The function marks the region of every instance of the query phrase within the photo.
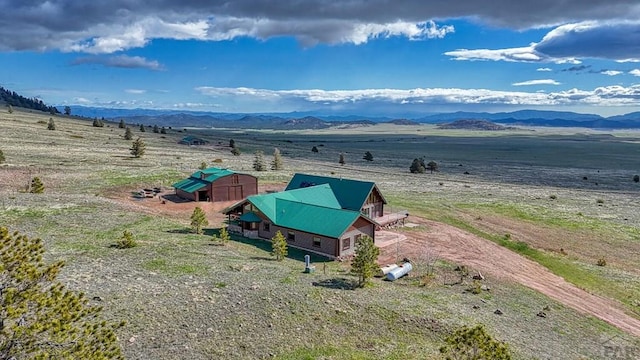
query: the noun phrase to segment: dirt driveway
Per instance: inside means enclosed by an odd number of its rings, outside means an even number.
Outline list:
[[[452,226],[416,217],[410,217],[409,221],[423,226],[427,230],[403,232],[407,240],[399,242],[400,252],[403,256],[411,258],[419,258],[427,248],[440,257],[456,263],[468,266],[485,274],[490,274],[498,278],[514,281],[540,292],[561,303],[578,311],[598,318],[607,322],[632,335],[640,337],[640,320],[627,315],[622,309],[622,304],[610,299],[589,293],[574,286],[537,263],[494,243],[471,234]],[[396,244],[382,248],[380,259],[380,264],[395,263],[397,254]]]

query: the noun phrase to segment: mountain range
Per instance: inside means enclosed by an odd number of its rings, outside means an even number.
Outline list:
[[[599,115],[570,112],[530,110],[494,113],[482,112],[462,112],[429,114],[419,117],[408,118],[372,117],[353,115],[326,115],[310,112],[246,114],[237,113],[193,112],[178,110],[121,109],[74,106],[71,111],[75,115],[93,118],[102,118],[116,120],[123,119],[128,123],[177,127],[214,127],[270,129],[318,129],[336,126],[368,126],[380,123],[393,123],[398,125],[437,124],[453,122],[459,120],[484,120],[507,125],[559,127],[579,127],[597,129],[640,129],[640,112],[637,112],[609,117],[603,117]]]

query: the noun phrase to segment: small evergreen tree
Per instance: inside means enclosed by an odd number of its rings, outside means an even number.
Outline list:
[[[2,328],[0,334],[0,359],[124,359],[117,341],[115,330],[125,325],[108,322],[101,319],[101,307],[91,306],[83,294],[68,290],[56,279],[65,263],[61,261],[48,265],[43,261],[44,245],[40,239],[32,239],[17,232],[10,233],[6,227],[0,227],[0,306],[0,316]]]
[[[460,359],[471,360],[489,359],[502,360],[510,360],[512,356],[507,345],[504,343],[496,340],[490,335],[486,331],[483,325],[478,325],[472,328],[465,326],[454,331],[454,333],[448,336],[445,341],[446,345],[440,348],[440,352],[444,355],[446,360],[456,360]]]
[[[421,159],[415,158],[417,159],[414,159],[410,167],[410,172],[413,173],[424,173],[426,169],[426,166],[424,162],[424,159],[420,158]]]
[[[143,124],[140,124],[140,132],[146,132],[146,130]]]
[[[281,231],[277,231],[272,239],[272,250],[271,255],[275,257],[277,261],[282,261],[286,257],[288,253],[286,240]]]
[[[122,119],[121,119],[118,126],[120,128],[126,128],[126,125],[124,120]]]
[[[230,236],[225,226],[223,226],[220,230],[219,235],[218,237],[220,242],[222,245],[226,245],[230,240]]]
[[[426,169],[428,169],[432,174],[435,170],[437,173],[438,169],[438,164],[434,161],[430,161],[430,162],[426,164]]]
[[[259,171],[267,171],[266,166],[264,162],[263,153],[261,150],[256,150],[253,165],[254,170]]]
[[[640,175],[634,175],[633,180],[633,181],[637,183],[640,182]]]
[[[103,121],[96,118],[97,119],[94,119],[93,123],[93,127],[104,127],[104,123]]]
[[[313,153],[318,153],[319,151],[317,147],[315,146],[313,146],[311,150]]]
[[[8,113],[11,114],[12,114],[14,110],[13,109],[12,105],[8,104],[7,107]]]
[[[161,134],[166,134],[167,133],[165,127],[162,127],[160,131]]]
[[[153,132],[155,133],[159,133],[159,129],[157,125],[154,125],[153,128]]]
[[[208,219],[207,221],[206,215],[203,209],[199,207],[196,207],[193,212],[190,218],[191,220],[191,227],[193,232],[197,234],[202,234],[203,230],[203,227],[208,225]]]
[[[229,147],[234,148],[235,148],[235,141],[234,139],[230,139],[229,143]]]
[[[50,118],[48,122],[48,124],[47,129],[50,130],[56,130],[56,126],[54,121],[53,118]]]
[[[340,153],[339,156],[339,163],[340,165],[344,165],[345,163],[345,158],[343,153]]]
[[[135,158],[139,158],[144,155],[146,150],[146,146],[143,140],[139,137],[134,141],[133,140],[132,147],[130,148],[130,152]]]
[[[282,170],[283,168],[283,162],[280,151],[277,147],[276,149],[275,147],[273,155],[273,160],[271,164],[271,170]]]
[[[122,237],[117,241],[115,247],[119,248],[120,249],[132,248],[136,246],[137,246],[137,244],[133,237],[133,235],[130,231],[126,230],[123,233]]]
[[[69,106],[65,106],[64,109],[64,111],[65,115],[70,116],[71,114],[71,108]]]
[[[203,170],[207,168],[207,163],[203,161],[203,163],[202,161],[199,167],[200,170]]]
[[[6,160],[5,156],[2,150],[0,148],[0,164],[5,162]]]
[[[358,287],[364,287],[374,275],[378,271],[379,267],[377,264],[377,259],[381,250],[374,244],[374,240],[369,236],[365,235],[356,240],[355,249],[355,256],[351,265],[352,272],[358,276]]]
[[[241,153],[239,149],[240,148],[234,147],[232,147],[231,152],[234,156],[238,156],[242,154]]]
[[[366,151],[363,157],[363,159],[369,161],[373,161],[374,158],[373,157],[372,153],[368,151]]]
[[[45,189],[44,185],[39,177],[34,177],[31,182],[30,188],[29,192],[31,193],[38,194],[43,193]]]
[[[132,134],[131,129],[128,127],[126,127],[124,137],[125,140],[132,140],[133,135]]]

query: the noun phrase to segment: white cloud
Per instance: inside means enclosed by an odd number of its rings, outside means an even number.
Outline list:
[[[131,94],[143,94],[147,92],[146,90],[140,89],[125,89],[125,92]]]
[[[634,76],[640,76],[640,69],[634,69],[630,71],[629,70],[629,74],[633,75]]]
[[[200,93],[222,101],[231,99],[237,103],[288,105],[285,108],[306,109],[310,106],[331,107],[339,106],[357,109],[366,109],[375,106],[423,106],[427,108],[432,105],[459,105],[464,104],[541,106],[626,106],[637,105],[640,98],[640,84],[628,87],[617,86],[599,87],[591,91],[575,89],[548,93],[516,91],[500,91],[484,89],[438,88],[388,89],[336,90],[305,89],[287,90],[277,90],[246,88],[223,88],[203,86],[195,89]]]
[[[614,70],[606,70],[599,72],[604,75],[613,76],[619,75],[623,73],[622,71]]]
[[[514,83],[511,84],[514,86],[522,86],[541,85],[558,85],[562,84],[552,79],[535,79],[537,80],[532,80]]]
[[[246,36],[264,39],[276,36],[292,36],[306,44],[321,43],[361,43],[377,37],[402,36],[412,39],[439,38],[453,31],[453,26],[435,26],[434,19],[441,21],[464,18],[505,28],[518,29],[542,28],[570,23],[580,23],[586,20],[604,22],[640,19],[640,2],[628,0],[597,1],[593,0],[542,0],[534,1],[492,0],[426,1],[422,0],[406,0],[399,6],[389,6],[388,0],[349,1],[293,0],[177,1],[124,1],[49,0],[45,1],[2,0],[2,8],[11,11],[0,11],[0,50],[31,50],[48,51],[55,49],[93,53],[111,53],[145,45],[153,39],[187,39],[204,40],[227,39]]]
[[[621,62],[631,62],[640,61],[640,21],[611,21],[607,22],[589,21],[567,24],[559,26],[547,33],[540,42],[531,44],[526,47],[499,49],[462,49],[445,53],[445,55],[451,56],[456,60],[482,60],[532,62],[546,62],[579,64],[583,58],[594,58],[615,60]]]
[[[542,67],[544,68],[537,68],[536,71],[541,72],[551,72],[552,70],[553,69],[546,67]]]

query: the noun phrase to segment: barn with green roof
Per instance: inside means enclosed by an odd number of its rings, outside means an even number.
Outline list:
[[[334,188],[328,183],[304,186],[279,192],[249,196],[246,200],[237,203],[222,211],[229,216],[229,231],[242,234],[247,237],[270,239],[279,231],[286,237],[288,245],[334,258],[352,255],[355,249],[355,243],[359,237],[366,235],[375,239],[375,229],[379,224],[358,209],[345,208],[344,203],[357,202],[337,196]],[[362,204],[367,201],[365,195]]]
[[[213,167],[197,171],[188,178],[173,184],[176,195],[182,198],[194,201],[207,201],[214,202],[237,201],[258,193],[257,177],[247,174],[240,174],[228,169]]]

